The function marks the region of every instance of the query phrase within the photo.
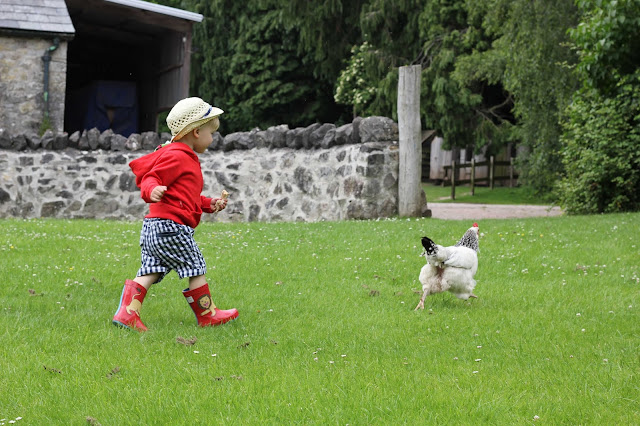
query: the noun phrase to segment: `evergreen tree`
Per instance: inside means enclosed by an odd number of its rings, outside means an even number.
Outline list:
[[[358,22],[361,9],[369,1],[365,0],[320,0],[311,2],[307,0],[278,0],[279,8],[282,12],[283,21],[287,27],[296,28],[299,33],[298,50],[308,56],[313,64],[313,74],[315,78],[326,82],[333,89],[338,75],[344,64],[345,59],[349,57],[350,49],[362,41],[361,32]]]
[[[306,126],[314,122],[337,122],[347,108],[336,108],[333,98],[333,84],[316,76],[322,68],[314,57],[319,52],[302,49],[303,32],[299,28],[283,18],[293,6],[279,0],[249,0],[241,2],[225,0],[164,0],[169,6],[180,7],[200,13],[204,16],[204,21],[194,26],[191,85],[191,92],[215,103],[227,112],[221,126],[221,132],[246,131],[255,127],[265,128],[272,125]]]

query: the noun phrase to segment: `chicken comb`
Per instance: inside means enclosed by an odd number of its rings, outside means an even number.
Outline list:
[[[479,227],[477,222],[474,222],[473,225],[473,227]]]

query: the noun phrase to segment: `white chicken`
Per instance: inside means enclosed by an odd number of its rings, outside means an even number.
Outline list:
[[[478,297],[473,292],[476,282],[474,278],[478,267],[477,253],[479,246],[478,234],[479,228],[475,222],[472,227],[468,229],[460,240],[454,246],[446,247],[436,244],[427,237],[422,237],[422,244],[425,250],[424,255],[428,263],[422,267],[419,277],[423,291],[422,296],[415,310],[424,309],[424,302],[427,295],[448,291],[452,293],[458,298],[465,300]]]

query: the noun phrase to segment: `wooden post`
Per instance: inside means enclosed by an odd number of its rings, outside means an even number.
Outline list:
[[[451,167],[452,172],[451,177],[451,199],[455,201],[455,184],[456,186],[455,177],[456,173],[455,172],[456,168],[456,164],[455,160],[452,160]]]
[[[494,164],[494,156],[490,156],[489,168],[489,172],[490,188],[492,191],[494,188],[494,171],[495,173]]]
[[[513,188],[513,180],[514,172],[513,174],[514,168],[514,164],[513,166],[514,160],[514,158],[510,156],[509,178],[509,184],[510,188]]]
[[[470,182],[471,196],[474,196],[475,182],[475,158],[472,158],[471,161],[471,171]]]
[[[421,68],[420,64],[412,66],[404,66],[399,68],[398,98],[399,157],[398,208],[399,215],[405,217],[418,217],[422,215],[422,201],[421,168],[422,156],[420,110],[420,90]]]

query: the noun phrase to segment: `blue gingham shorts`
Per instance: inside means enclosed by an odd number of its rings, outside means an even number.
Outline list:
[[[171,270],[175,270],[181,278],[192,277],[206,274],[206,263],[193,237],[195,230],[188,226],[180,224],[168,219],[146,218],[143,223],[140,239],[141,253],[141,266],[136,276],[147,275],[153,273],[160,273],[160,276],[156,282],[160,282]]]

